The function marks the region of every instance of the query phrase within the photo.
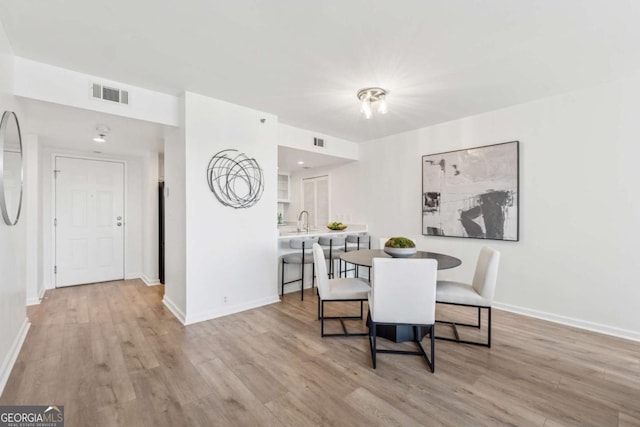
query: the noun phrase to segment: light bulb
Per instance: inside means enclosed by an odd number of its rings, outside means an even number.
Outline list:
[[[95,142],[102,143],[106,142],[105,135],[100,134],[100,135],[93,138],[94,143]]]
[[[363,113],[366,119],[370,119],[372,116],[372,112],[370,103],[368,98],[364,98],[362,102],[361,112]]]
[[[388,111],[388,106],[384,97],[383,96],[379,102],[378,111],[378,113],[382,114],[386,114]]]

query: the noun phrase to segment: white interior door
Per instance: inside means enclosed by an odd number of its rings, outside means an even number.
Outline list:
[[[57,287],[124,279],[124,163],[61,157],[55,157],[55,179],[56,193],[54,222],[55,228],[55,282]]]

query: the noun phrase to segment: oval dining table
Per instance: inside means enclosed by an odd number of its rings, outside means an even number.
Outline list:
[[[373,258],[392,258],[387,253],[380,249],[367,249],[363,250],[350,251],[340,254],[340,257],[343,261],[360,266],[371,267],[373,263]],[[408,258],[426,258],[438,260],[438,270],[442,270],[457,267],[462,264],[462,261],[458,258],[448,255],[433,252],[421,251],[415,251],[417,252]]]
[[[366,250],[360,250],[345,252],[339,255],[341,260],[359,266],[368,267],[372,267],[374,258],[391,258],[391,256],[379,249],[370,249]],[[418,333],[413,327],[402,325],[393,326],[389,325],[378,325],[376,329],[376,336],[381,337],[396,342],[414,341],[415,337],[414,333]],[[438,270],[442,270],[454,268],[459,266],[463,263],[460,259],[449,255],[432,252],[422,251],[416,251],[416,253],[407,258],[426,258],[438,260]]]

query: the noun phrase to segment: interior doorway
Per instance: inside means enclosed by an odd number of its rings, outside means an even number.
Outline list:
[[[54,266],[55,286],[60,287],[124,279],[124,255],[125,205],[124,201],[125,167],[124,162],[87,159],[61,156],[56,156],[54,172],[55,189],[54,208],[54,222],[55,258]]]

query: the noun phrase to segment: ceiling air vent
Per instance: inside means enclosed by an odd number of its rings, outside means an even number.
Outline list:
[[[93,83],[91,89],[91,97],[95,99],[99,99],[118,103],[128,105],[129,103],[129,98],[128,91],[102,85],[97,83]]]
[[[324,139],[319,138],[315,137],[314,138],[314,146],[323,147],[324,147]]]

